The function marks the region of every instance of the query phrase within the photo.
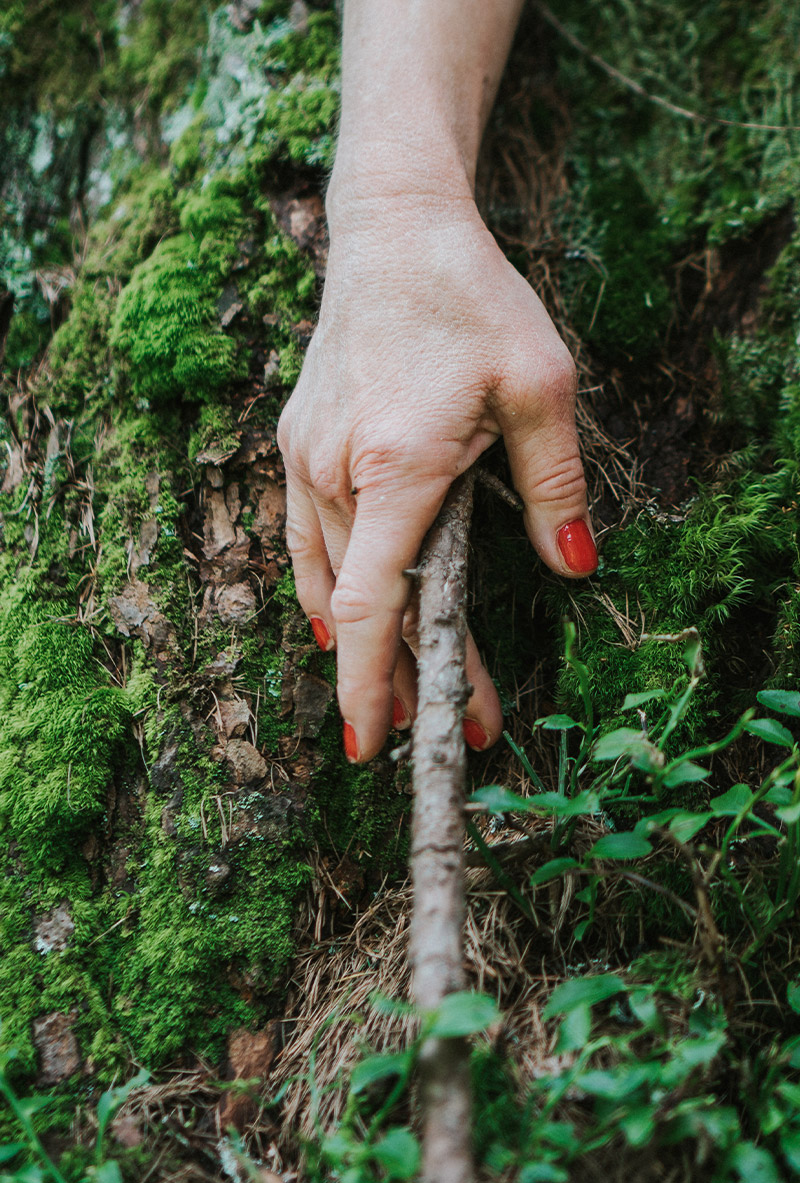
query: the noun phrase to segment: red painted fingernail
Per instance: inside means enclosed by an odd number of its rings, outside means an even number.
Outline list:
[[[330,651],[333,647],[333,639],[323,619],[318,617],[311,617],[310,622],[316,640],[320,648],[324,651]]]
[[[582,518],[563,526],[557,533],[557,542],[562,555],[567,566],[576,574],[589,575],[597,569],[598,563],[597,549],[587,524]]]
[[[411,718],[409,713],[400,698],[395,695],[393,699],[393,705],[392,726],[396,729],[405,729],[411,724]]]
[[[352,763],[358,762],[358,746],[356,736],[354,729],[350,723],[345,721],[343,728],[343,740],[345,753],[348,760]]]
[[[475,750],[484,750],[488,745],[489,736],[482,726],[474,720],[466,717],[463,722],[463,734],[468,745]]]

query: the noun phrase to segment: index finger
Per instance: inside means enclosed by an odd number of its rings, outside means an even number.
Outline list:
[[[331,610],[336,624],[339,703],[345,726],[345,750],[350,761],[369,761],[382,747],[391,724],[393,695],[392,680],[398,657],[404,613],[413,587],[404,571],[414,566],[425,535],[445,498],[448,482],[437,482],[421,493],[420,489],[365,489],[359,494],[353,529],[331,601]]]

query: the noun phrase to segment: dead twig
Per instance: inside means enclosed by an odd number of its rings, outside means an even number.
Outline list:
[[[465,988],[463,934],[465,911],[464,860],[464,793],[466,761],[462,722],[469,691],[465,672],[467,547],[475,475],[470,472],[455,482],[425,543],[419,568],[419,651],[418,666],[419,706],[413,734],[414,805],[411,862],[414,899],[411,923],[411,957],[414,999],[422,1011],[434,1010],[447,994]],[[471,1105],[468,1044],[462,1038],[430,1038],[422,1047],[419,1063],[420,1098],[423,1132],[422,1176],[429,1183],[471,1183],[473,1176],[470,1128]]]

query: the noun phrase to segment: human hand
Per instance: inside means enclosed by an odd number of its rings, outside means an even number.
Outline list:
[[[409,608],[413,586],[403,571],[416,565],[419,549],[453,479],[468,468],[500,434],[504,437],[515,486],[523,499],[525,525],[534,547],[547,565],[563,576],[587,575],[597,567],[574,417],[576,378],[573,361],[536,294],[504,257],[470,199],[408,193],[390,201],[362,202],[332,233],[327,277],[318,326],[297,385],[280,419],[279,440],[287,471],[287,540],[294,564],[298,597],[323,648],[337,648],[339,705],[345,722],[345,749],[350,760],[368,760],[380,750],[391,724],[409,725],[415,710],[415,619]],[[498,694],[470,636],[467,647],[467,678],[474,689],[466,710],[465,734],[472,747],[488,748],[503,730]]]

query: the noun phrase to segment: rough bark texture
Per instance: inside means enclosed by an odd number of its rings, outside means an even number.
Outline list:
[[[466,759],[461,723],[469,692],[465,670],[467,548],[474,476],[470,473],[456,481],[427,540],[420,568],[419,708],[414,731],[414,809],[412,851],[414,897],[411,942],[415,1002],[424,1010],[435,1008],[446,994],[463,988],[464,854],[464,790]],[[423,1117],[423,1177],[430,1183],[467,1183],[473,1176],[470,1136],[471,1103],[467,1044],[464,1039],[430,1039],[423,1048],[420,1061],[420,1094]]]

